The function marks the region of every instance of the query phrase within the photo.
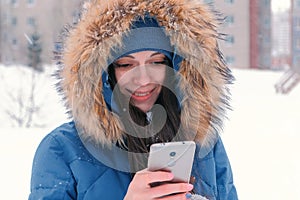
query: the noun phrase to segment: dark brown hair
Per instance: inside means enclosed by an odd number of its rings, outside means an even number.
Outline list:
[[[117,92],[114,91],[114,98],[117,104],[121,110],[124,108],[129,107],[129,115],[120,113],[119,114],[122,124],[123,122],[125,133],[124,144],[120,145],[122,149],[123,148],[130,152],[139,153],[148,153],[150,147],[152,143],[167,142],[172,141],[174,137],[175,137],[180,125],[180,108],[178,100],[174,93],[176,85],[176,81],[175,74],[174,70],[166,70],[173,72],[172,74],[168,73],[167,74],[164,82],[168,82],[168,87],[162,86],[162,89],[155,104],[158,104],[164,108],[166,112],[166,121],[161,130],[154,134],[153,131],[156,128],[152,127],[160,123],[161,119],[160,113],[153,109],[151,111],[152,116],[150,120],[148,119],[147,114],[142,111],[138,108],[133,105],[125,105],[123,104],[129,101],[124,101],[124,96],[119,90],[116,86],[117,82],[115,75],[115,67],[112,63],[108,68],[109,82],[113,90],[116,88]],[[137,153],[136,156],[129,158],[132,171],[137,171],[143,169],[147,167],[147,156],[141,156],[139,157]],[[136,129],[136,125],[144,127],[143,131],[147,131],[142,135],[148,135],[151,137],[135,137],[141,135],[138,131],[142,129]],[[172,68],[171,61],[167,58],[168,62],[168,66]]]

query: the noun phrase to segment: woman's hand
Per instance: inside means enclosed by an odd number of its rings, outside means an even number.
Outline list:
[[[187,200],[186,193],[193,189],[193,185],[186,183],[167,183],[157,186],[151,188],[150,183],[171,181],[173,178],[173,174],[169,172],[161,171],[151,172],[145,169],[140,171],[136,173],[132,181],[129,186],[127,193],[124,200],[150,200],[154,199],[167,200]]]

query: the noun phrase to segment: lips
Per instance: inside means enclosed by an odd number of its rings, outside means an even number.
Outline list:
[[[132,94],[139,97],[141,97],[146,96],[150,94],[150,92],[136,92]]]
[[[149,99],[152,95],[156,88],[154,88],[154,89],[146,91],[139,91],[131,92],[131,98],[136,101],[145,101]]]

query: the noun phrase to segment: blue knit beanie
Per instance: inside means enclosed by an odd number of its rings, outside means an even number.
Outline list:
[[[112,58],[115,60],[125,55],[142,51],[156,51],[165,54],[172,61],[172,52],[174,52],[174,49],[171,44],[168,36],[164,33],[164,28],[160,27],[156,19],[147,15],[143,18],[139,18],[133,22],[131,27],[129,33],[122,37],[122,44],[123,44],[122,48],[114,49],[112,51]],[[109,61],[110,64],[113,61]]]

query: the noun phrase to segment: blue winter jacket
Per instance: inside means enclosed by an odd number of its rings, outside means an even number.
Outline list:
[[[84,146],[79,137],[73,121],[62,125],[53,131],[44,138],[38,148],[34,159],[32,172],[30,200],[69,200],[73,199],[82,200],[108,199],[109,200],[122,200],[126,194],[128,186],[131,180],[131,174],[116,170],[109,167],[100,162],[99,159],[95,159]],[[197,148],[193,165],[192,175],[196,177],[196,181],[194,185],[195,192],[204,196],[211,200],[237,200],[237,195],[233,180],[231,169],[224,147],[220,138],[212,150],[203,158],[199,158],[198,154],[199,150],[199,145]]]
[[[46,136],[38,148],[33,163],[30,200],[46,199],[57,200],[71,199],[86,200],[106,199],[111,200],[123,200],[132,177],[125,169],[121,171],[105,162],[120,163],[127,167],[128,160],[116,152],[111,154],[107,149],[91,151],[88,146],[82,142],[90,141],[104,146],[126,138],[121,117],[130,113],[127,102],[128,98],[118,100],[118,91],[112,88],[112,76],[108,74],[110,64],[121,56],[144,50],[159,52],[165,55],[171,65],[165,71],[166,76],[163,86],[169,89],[169,95],[172,91],[177,98],[180,109],[180,126],[177,134],[187,134],[181,137],[198,143],[194,160],[192,174],[196,178],[194,189],[196,193],[206,197],[211,200],[236,200],[237,196],[227,155],[218,132],[223,126],[223,120],[230,105],[230,91],[227,84],[232,83],[233,77],[230,70],[224,61],[223,55],[219,48],[218,41],[220,34],[217,29],[221,18],[217,12],[212,12],[212,7],[199,1],[181,0],[114,0],[104,1],[86,1],[83,6],[81,19],[67,30],[63,35],[64,42],[62,52],[55,52],[59,67],[57,74],[58,81],[57,88],[62,95],[68,112],[76,123],[72,122],[62,125]],[[140,92],[146,92],[150,89],[149,94],[155,91],[152,83],[157,83],[153,73],[146,83],[135,83],[134,77],[129,78],[127,92],[141,88]],[[156,61],[152,63],[146,62],[146,66],[160,63]],[[80,134],[75,129],[80,129]],[[80,136],[87,140],[81,140]]]

